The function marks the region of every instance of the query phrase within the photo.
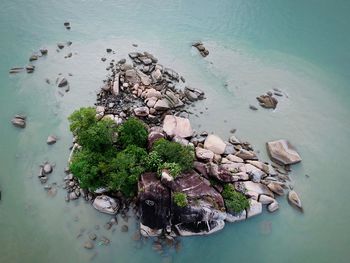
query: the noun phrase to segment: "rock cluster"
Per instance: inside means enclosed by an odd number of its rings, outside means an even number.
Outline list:
[[[197,47],[197,49],[203,57],[205,57],[209,55],[209,51],[206,49],[202,43],[203,42],[197,42],[191,45],[194,46],[196,49]]]
[[[40,165],[40,168],[38,177],[41,183],[43,184],[47,182],[48,180],[48,175],[52,173],[53,169],[53,165],[52,165],[48,162],[46,162],[42,165]]]
[[[275,109],[278,103],[277,99],[271,94],[265,94],[267,95],[262,95],[256,98],[257,99],[259,103],[262,107],[270,109],[270,108]]]
[[[187,115],[184,109],[186,105],[198,100],[204,99],[204,92],[196,88],[186,87],[181,90],[179,83],[182,78],[179,74],[172,69],[165,67],[158,63],[158,59],[148,52],[133,52],[128,54],[133,64],[128,64],[126,59],[121,59],[116,63],[111,61],[106,70],[112,71],[98,95],[96,112],[99,119],[104,118],[110,118],[119,124],[126,118],[130,116],[137,116],[147,123],[160,124],[165,115]]]
[[[17,67],[11,68],[9,72],[10,74],[14,74],[22,72],[22,71],[26,70],[27,73],[33,73],[35,69],[35,66],[31,64],[28,65],[24,67]],[[29,62],[33,62],[38,60],[39,58],[47,55],[48,53],[48,49],[44,48],[42,48],[37,52],[36,52],[29,57]]]
[[[278,196],[283,196],[288,188],[293,188],[289,185],[288,168],[275,164],[271,164],[260,161],[249,143],[239,141],[234,135],[226,142],[216,135],[204,133],[201,135],[192,134],[181,138],[181,144],[194,146],[196,160],[192,170],[174,179],[164,170],[160,179],[153,173],[146,173],[142,175],[138,185],[139,191],[139,204],[141,234],[145,236],[157,236],[163,233],[172,235],[173,231],[177,234],[182,236],[210,234],[223,228],[226,222],[238,222],[262,213],[264,205],[270,213],[279,209]],[[221,193],[226,184],[231,184],[236,191],[240,192],[249,198],[250,208],[243,211],[238,214],[227,209]],[[157,138],[166,138],[174,140],[181,135],[174,132],[175,125],[168,122],[174,122],[175,117],[167,115],[164,119],[163,127],[154,127],[150,129],[149,144],[153,143],[155,134],[158,134]],[[187,207],[179,207],[173,203],[173,195],[178,192],[185,193],[188,201]],[[293,204],[301,207],[300,198],[298,202],[293,190],[288,196]]]

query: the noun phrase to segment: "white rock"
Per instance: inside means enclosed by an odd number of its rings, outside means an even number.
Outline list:
[[[267,204],[271,204],[269,203],[275,202],[275,199],[269,196],[261,194],[259,197],[259,202],[266,205]]]
[[[256,167],[266,173],[273,176],[277,175],[277,173],[273,167],[269,164],[266,164],[262,162],[258,161],[251,160],[247,160],[247,164],[248,163]]]
[[[177,136],[182,138],[186,138],[192,136],[193,132],[190,122],[188,119],[180,117],[170,115],[166,115],[163,122],[163,129],[166,134],[171,137]]]
[[[240,167],[241,171],[244,172],[245,172],[251,175],[253,183],[254,182],[260,182],[261,178],[267,175],[262,171],[254,166],[250,164],[245,164],[244,166]]]
[[[227,155],[226,158],[231,161],[237,163],[242,163],[244,162],[243,159],[237,156],[230,154],[231,155]]]
[[[112,88],[112,94],[114,95],[118,95],[119,93],[119,75],[118,73],[115,77]]]
[[[260,183],[256,183],[249,181],[245,181],[247,182],[242,182],[242,183],[247,191],[251,191],[255,192],[259,194],[263,194],[272,197],[274,197],[274,194],[264,185]]]
[[[279,209],[279,205],[277,201],[275,201],[273,202],[267,206],[267,210],[272,213],[273,212],[274,212]]]
[[[196,147],[195,152],[197,159],[203,160],[206,161],[212,161],[214,157],[214,153],[212,151],[198,147]]]
[[[241,221],[246,219],[246,216],[247,214],[245,210],[240,213],[236,214],[232,214],[228,212],[227,213],[226,219],[224,219],[228,222],[232,223]]]
[[[116,200],[110,197],[105,195],[101,195],[101,196],[96,197],[93,203],[93,207],[101,212],[109,214],[116,214],[118,210],[119,206],[119,205]]]
[[[57,137],[52,135],[51,135],[49,136],[48,136],[47,140],[47,144],[51,145],[56,143],[57,139]]]
[[[288,197],[288,201],[294,206],[298,208],[302,211],[303,211],[303,209],[301,201],[297,193],[293,190],[291,190],[290,192],[289,190]]]
[[[210,150],[216,154],[223,154],[225,150],[226,146],[226,145],[222,139],[216,135],[209,135],[206,139],[204,143],[204,148]]]
[[[251,199],[249,200],[250,204],[250,208],[247,211],[247,218],[248,218],[258,215],[258,214],[262,213],[262,204],[259,202],[255,200]]]

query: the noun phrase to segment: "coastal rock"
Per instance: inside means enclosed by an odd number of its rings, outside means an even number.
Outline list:
[[[254,152],[243,149],[241,149],[236,153],[234,154],[244,160],[256,160],[258,159],[255,153]]]
[[[139,70],[137,70],[137,74],[141,80],[142,84],[146,86],[149,86],[150,85],[152,81],[150,77]]]
[[[204,46],[201,42],[197,42],[191,45],[194,46],[196,49],[197,47],[197,49],[202,56],[205,57],[210,54],[209,53],[209,52]]]
[[[145,117],[149,115],[149,108],[147,107],[139,107],[134,109],[134,114],[139,117]]]
[[[226,146],[226,145],[222,139],[216,135],[209,135],[206,139],[204,143],[204,148],[209,150],[215,153],[216,154],[223,154],[225,150]]]
[[[225,220],[228,222],[232,223],[241,221],[245,220],[247,216],[247,212],[244,210],[240,213],[235,213],[227,212],[227,215]]]
[[[144,90],[146,91],[142,93],[142,96],[146,98],[155,98],[160,99],[162,97],[161,92],[160,92],[153,88],[149,88],[151,89]]]
[[[165,135],[161,132],[155,131],[151,131],[148,136],[148,149],[151,149],[155,141],[159,140],[160,139],[165,137]]]
[[[130,70],[126,70],[125,75],[126,80],[132,85],[137,84],[135,83],[139,83],[140,80],[135,69],[128,69]]]
[[[236,153],[236,151],[233,145],[229,144],[225,146],[225,149],[223,154],[226,155],[230,155],[231,153],[231,155]]]
[[[273,212],[274,212],[279,209],[279,205],[277,201],[275,201],[271,203],[267,206],[267,210],[272,213]]]
[[[83,246],[85,247],[83,248],[89,249],[93,249],[94,247],[94,246],[93,242],[89,241],[85,241],[87,242],[84,242]]]
[[[158,100],[154,106],[155,109],[159,111],[165,111],[169,109],[170,109],[170,107],[169,103],[167,99],[161,99],[159,100]]]
[[[262,178],[263,177],[267,175],[262,171],[254,166],[250,164],[245,164],[245,165],[241,167],[241,171],[244,172],[248,173],[251,177],[251,181],[259,183]]]
[[[112,94],[116,96],[119,94],[120,87],[119,78],[119,74],[117,74],[114,79],[112,87]]]
[[[237,156],[230,154],[226,156],[227,159],[232,162],[239,163],[243,163],[244,161],[243,159]]]
[[[281,139],[276,141],[267,142],[266,147],[267,145],[267,150],[272,161],[273,161],[279,164],[286,165],[293,164],[297,163],[301,161],[301,158],[294,147],[289,143],[289,141]]]
[[[270,203],[275,202],[275,199],[269,196],[262,194],[260,194],[259,197],[258,201],[263,204],[267,205],[268,204],[272,204]]]
[[[229,137],[229,142],[234,145],[237,145],[241,143],[236,137],[237,136],[231,135],[230,139]]]
[[[212,151],[198,147],[196,147],[195,152],[196,158],[201,160],[208,161],[212,161],[214,157],[214,153]]]
[[[301,201],[297,193],[293,190],[291,190],[290,192],[289,190],[288,196],[288,200],[291,205],[294,206],[302,211],[303,211],[303,209]]]
[[[41,56],[42,55],[44,56],[48,54],[48,49],[44,48],[40,49]]]
[[[37,60],[38,60],[38,56],[36,55],[32,55],[29,59],[30,62]]]
[[[175,227],[180,236],[187,236],[204,235],[208,235],[219,231],[223,229],[225,225],[225,224],[224,220],[216,220],[214,221],[204,221],[192,223],[182,223],[175,225]]]
[[[208,179],[208,168],[207,164],[201,162],[195,161],[193,165],[194,169],[201,175]]]
[[[250,202],[250,206],[248,210],[247,208],[247,218],[250,218],[259,214],[262,213],[262,204],[259,202],[253,199],[250,199],[249,202]]]
[[[276,176],[277,174],[277,173],[273,167],[269,164],[264,163],[259,161],[247,160],[247,164],[248,163],[256,167],[261,170],[267,174],[268,174],[272,176]]]
[[[259,109],[257,107],[253,105],[249,105],[249,108],[252,110],[256,111]]]
[[[270,190],[278,195],[282,196],[283,194],[284,196],[284,191],[282,186],[279,184],[275,182],[272,182],[267,185],[267,186]]]
[[[116,214],[119,208],[119,203],[114,199],[108,196],[104,195],[100,195],[95,198],[92,205],[93,205],[94,208],[103,213],[112,214]]]
[[[51,136],[48,136],[47,140],[47,144],[51,145],[56,143],[57,141],[57,137],[53,135],[49,135]]]
[[[277,99],[271,96],[267,95],[262,95],[258,97],[257,96],[257,101],[258,99],[260,105],[265,108],[270,108],[275,109],[276,107],[278,102]]]
[[[237,173],[234,173],[235,170],[238,170],[238,169],[239,168],[226,165],[222,165],[218,166],[218,165],[214,163],[210,163],[210,167],[209,165],[210,171],[209,176],[214,178],[219,181],[225,183],[231,183],[236,182],[241,179],[241,176],[245,174],[244,173],[240,173],[237,171]]]
[[[190,122],[188,119],[171,115],[166,115],[163,122],[163,129],[167,136],[172,137],[177,136],[182,138],[186,138],[192,136],[193,132]]]
[[[274,196],[274,195],[268,187],[260,183],[256,183],[249,181],[245,181],[247,182],[242,182],[238,183],[241,184],[244,188],[247,191],[251,191],[256,193],[260,195],[262,194],[265,195],[269,196],[273,198]],[[241,187],[239,186],[237,186],[235,182],[235,187],[237,190]]]
[[[168,216],[170,213],[170,202],[171,202],[169,189],[163,185],[157,177],[156,173],[146,173],[141,175],[141,178],[138,184],[139,201],[140,203],[139,208],[140,218],[141,234],[145,236],[152,236],[159,235],[162,231],[169,224],[168,220]]]

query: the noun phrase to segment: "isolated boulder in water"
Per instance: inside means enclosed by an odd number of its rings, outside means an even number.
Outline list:
[[[119,203],[114,199],[110,197],[105,195],[101,195],[101,196],[96,197],[93,203],[93,207],[103,213],[112,214],[116,214],[119,208]]]
[[[193,132],[190,122],[187,118],[178,117],[171,115],[166,115],[164,119],[163,125],[163,129],[166,134],[170,137],[175,137],[175,136],[179,137],[184,138],[192,136]]]
[[[222,139],[216,135],[209,135],[206,139],[204,143],[204,148],[209,150],[215,153],[216,154],[223,154],[225,150],[226,146],[226,145]]]
[[[26,126],[26,117],[24,116],[16,115],[11,121],[12,124],[17,127],[21,128],[25,128]]]
[[[289,141],[281,139],[276,141],[267,142],[266,147],[267,145],[267,150],[272,161],[284,165],[294,164],[300,162],[301,158],[294,147],[289,143]]]
[[[165,229],[168,224],[168,217],[170,213],[170,204],[171,202],[169,189],[162,184],[155,173],[146,173],[141,175],[141,178],[138,184],[139,202],[140,202],[139,209],[140,214],[141,234],[145,236],[155,236],[161,234],[162,230]]]
[[[289,203],[298,208],[302,211],[303,211],[303,207],[302,206],[301,201],[297,193],[293,190],[292,190],[290,191],[289,191],[288,195],[288,199]]]
[[[262,95],[258,97],[257,96],[257,101],[258,99],[260,105],[265,108],[270,108],[275,109],[276,107],[278,102],[277,99],[271,96],[267,95]]]

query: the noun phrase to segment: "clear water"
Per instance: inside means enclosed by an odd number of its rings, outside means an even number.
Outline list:
[[[348,224],[350,209],[348,200],[350,139],[349,69],[350,65],[350,3],[346,1],[309,0],[278,1],[266,0],[180,1],[55,0],[1,0],[0,5],[0,84],[0,186],[3,194],[0,203],[0,262],[87,262],[96,251],[94,262],[227,262],[348,262],[350,235]],[[297,147],[303,159],[302,163],[293,167],[292,179],[305,207],[305,213],[301,214],[291,208],[284,198],[280,199],[281,210],[273,214],[267,213],[239,224],[227,224],[224,231],[207,237],[183,239],[181,252],[160,256],[151,250],[151,241],[140,247],[131,239],[137,225],[129,219],[129,233],[121,233],[119,224],[114,232],[105,230],[103,226],[109,219],[81,201],[68,203],[64,202],[64,192],[61,188],[55,197],[50,198],[37,180],[38,165],[46,160],[56,162],[56,168],[49,181],[61,185],[71,137],[68,131],[66,117],[77,107],[94,104],[95,95],[106,73],[105,66],[100,60],[108,46],[116,50],[115,59],[122,58],[131,50],[146,50],[155,54],[163,64],[172,67],[183,75],[191,86],[202,88],[206,91],[208,99],[198,104],[191,119],[194,127],[199,130],[214,131],[227,138],[230,129],[237,128],[237,136],[252,143],[260,153],[260,157],[267,160],[264,143],[270,139],[287,138]],[[248,105],[256,103],[255,96],[277,87],[288,93],[288,98],[282,98],[276,111],[261,110],[255,112],[248,109]],[[43,46],[49,47],[49,56],[35,63],[38,68],[33,75],[23,74],[9,77],[8,68],[25,65],[30,54]],[[81,247],[90,230],[111,239],[110,247],[100,246],[89,252]],[[45,77],[54,81],[59,73],[70,74],[71,91],[61,98],[54,85],[45,84]],[[28,115],[28,127],[24,130],[15,129],[9,122],[13,115],[21,112]],[[203,39],[211,54],[204,60],[190,47],[190,43]],[[45,142],[48,134],[56,134],[61,139],[55,146],[47,146]],[[56,54],[56,42],[73,41],[72,46]],[[72,31],[66,31],[62,23],[67,20],[72,23]],[[71,59],[63,59],[69,51],[76,52]],[[76,237],[82,228],[86,230],[81,237]],[[133,42],[139,44],[138,48],[131,47]],[[95,225],[101,225],[100,230],[94,230]]]

